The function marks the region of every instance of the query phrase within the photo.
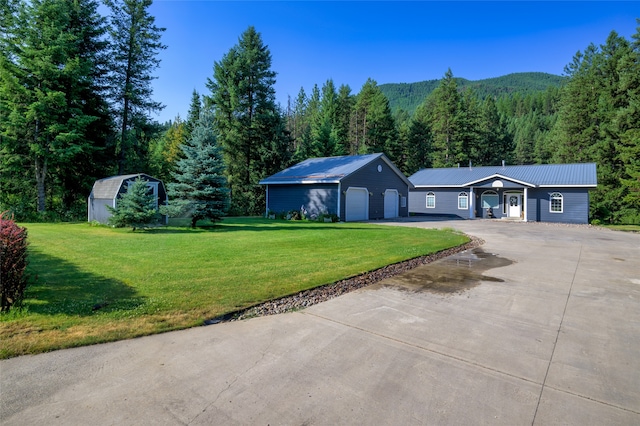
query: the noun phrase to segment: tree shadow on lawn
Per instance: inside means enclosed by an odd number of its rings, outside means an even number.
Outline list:
[[[99,312],[124,311],[135,309],[144,304],[146,298],[139,295],[135,289],[122,282],[79,269],[76,265],[65,260],[35,251],[30,250],[28,271],[33,278],[26,291],[24,305],[28,312],[46,315],[55,315],[60,314],[84,316],[89,316]]]

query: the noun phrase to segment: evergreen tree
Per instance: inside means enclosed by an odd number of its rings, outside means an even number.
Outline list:
[[[621,104],[614,121],[619,137],[617,148],[620,160],[624,167],[624,175],[620,180],[627,189],[623,199],[625,214],[623,219],[640,225],[640,19],[637,19],[638,26],[636,32],[633,36],[632,49],[621,59],[618,69],[620,73],[620,93],[626,93],[628,97],[625,102]]]
[[[202,101],[199,93],[194,89],[192,93],[192,97],[185,124],[185,139],[189,139],[193,131],[200,121],[200,117],[202,109]]]
[[[432,138],[432,161],[433,167],[451,167],[456,164],[461,152],[461,141],[459,137],[460,126],[459,125],[459,113],[460,97],[457,90],[457,85],[450,68],[438,86],[425,101],[430,116],[429,121]]]
[[[141,158],[147,149],[144,145],[145,128],[150,120],[148,114],[153,111],[160,111],[164,106],[159,102],[152,100],[153,89],[150,82],[155,78],[150,74],[159,66],[160,60],[156,58],[159,51],[167,47],[161,43],[161,34],[166,29],[155,26],[155,19],[148,10],[153,0],[104,0],[111,11],[110,24],[112,71],[110,77],[111,97],[115,110],[119,128],[118,143],[119,158],[118,163],[118,174],[124,174],[130,166],[127,163],[128,157]]]
[[[423,168],[432,167],[432,138],[429,121],[430,117],[425,104],[421,104],[417,109],[409,125],[409,132],[407,140],[407,158],[406,173],[410,175]]]
[[[177,170],[172,174],[176,182],[168,183],[168,193],[170,201],[168,212],[176,215],[188,212],[191,216],[191,227],[195,228],[199,220],[219,221],[225,216],[229,206],[229,191],[227,187],[227,180],[224,174],[225,170],[222,152],[217,142],[213,129],[212,123],[213,119],[208,113],[203,113],[189,140],[182,147],[184,157],[177,162]]]
[[[291,148],[289,136],[281,112],[276,106],[274,85],[276,73],[271,70],[271,54],[258,32],[251,26],[240,37],[238,42],[219,62],[215,62],[213,79],[208,80],[207,87],[212,91],[206,103],[214,108],[215,124],[224,153],[231,194],[232,210],[237,214],[259,214],[264,211],[265,199],[264,189],[258,185],[259,180],[267,176],[270,170],[279,170],[289,165]],[[266,164],[264,158],[269,158],[277,162]]]
[[[116,207],[106,206],[112,215],[109,219],[109,224],[116,227],[132,227],[132,231],[157,223],[159,218],[158,211],[156,207],[156,197],[149,191],[148,182],[144,179],[139,177],[128,184],[127,191],[117,200]]]
[[[400,151],[396,145],[397,139],[395,125],[388,101],[374,80],[368,78],[357,97],[352,112],[350,124],[350,136],[349,153],[353,155],[377,152],[385,152],[389,158],[393,161]]]
[[[296,156],[301,143],[303,132],[304,134],[306,119],[307,97],[303,87],[301,87],[295,101],[292,113],[289,117],[289,121],[287,125],[287,128],[291,135],[294,145],[294,151]]]
[[[396,132],[398,140],[398,145],[400,148],[400,153],[396,159],[395,164],[403,173],[407,174],[407,166],[409,155],[410,157],[409,141],[411,118],[407,111],[400,109],[394,114],[394,121],[396,125]]]
[[[354,98],[351,94],[351,88],[347,85],[341,85],[339,88],[336,103],[336,114],[334,126],[338,142],[341,147],[341,151],[347,154],[349,145],[349,130],[350,118],[354,103]]]
[[[638,110],[639,62],[637,45],[612,32],[602,46],[592,44],[583,52],[578,52],[571,63],[564,70],[571,77],[561,95],[561,105],[553,133],[556,138],[553,154],[554,161],[571,162],[596,162],[598,169],[598,187],[593,193],[591,199],[591,218],[613,222],[640,221],[640,214],[637,209],[638,167]]]
[[[24,182],[34,182],[35,191],[19,191],[27,196],[36,195],[36,210],[43,213],[49,206],[65,210],[71,208],[78,200],[83,199],[95,175],[103,168],[101,150],[105,147],[109,123],[108,109],[103,94],[105,86],[103,79],[106,68],[105,44],[103,38],[105,31],[104,19],[97,13],[98,3],[93,0],[80,0],[73,2],[61,0],[35,0],[28,3],[19,3],[16,9],[12,1],[3,5],[3,11],[12,14],[1,19],[5,37],[1,43],[0,75],[2,98],[0,131],[7,139],[2,141],[2,150],[8,154],[1,167],[9,173],[3,176],[3,183],[12,180],[24,189]],[[33,174],[26,180],[20,169],[30,168]],[[16,189],[10,184],[4,187],[10,190],[8,197]],[[19,196],[8,202],[13,204]]]
[[[460,98],[460,104],[458,108],[458,114],[457,121],[459,126],[457,131],[460,142],[460,150],[456,154],[455,161],[464,164],[481,165],[479,160],[480,156],[481,146],[486,144],[486,140],[482,140],[484,135],[481,132],[481,113],[479,100],[473,89],[467,87]]]
[[[477,148],[477,156],[475,162],[480,166],[499,165],[502,160],[509,161],[510,159],[512,150],[505,135],[506,130],[503,121],[501,120],[493,97],[487,96],[482,103],[479,120],[480,142]]]

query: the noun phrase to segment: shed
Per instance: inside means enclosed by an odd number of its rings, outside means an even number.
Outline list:
[[[111,214],[105,206],[116,207],[118,198],[127,191],[128,185],[139,177],[146,180],[150,191],[155,197],[157,207],[166,203],[168,199],[166,190],[162,181],[158,179],[142,173],[121,175],[104,178],[96,181],[88,198],[88,222],[95,221],[106,225]],[[167,223],[168,217],[162,216],[163,223]]]
[[[597,187],[596,163],[525,165],[423,169],[408,178],[414,186],[409,196],[409,211],[413,214],[440,215],[457,216],[464,219],[483,218],[496,218],[527,221],[570,223],[588,223],[589,215],[589,191]]]
[[[260,181],[261,185],[266,185],[266,204],[267,212],[280,213],[303,208],[311,215],[318,215],[323,213],[334,214],[344,221],[356,221],[382,219],[408,216],[407,198],[411,184],[405,175],[382,153],[363,155],[310,158]]]

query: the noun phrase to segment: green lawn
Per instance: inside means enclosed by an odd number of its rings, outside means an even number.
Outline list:
[[[624,225],[601,225],[603,226],[610,229],[619,231],[632,232],[640,233],[640,225],[626,224],[622,224]]]
[[[365,272],[390,264],[465,243],[469,239],[453,232],[353,223],[326,223],[277,221],[254,218],[228,218],[215,227],[193,229],[170,227],[141,232],[80,224],[21,224],[28,228],[30,245],[30,273],[38,278],[28,289],[23,310],[0,315],[0,358],[24,354],[122,339],[199,325],[206,319]]]

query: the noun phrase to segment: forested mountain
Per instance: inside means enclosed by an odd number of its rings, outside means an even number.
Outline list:
[[[482,98],[489,96],[497,97],[516,93],[525,94],[543,91],[550,87],[559,87],[567,81],[566,77],[540,72],[528,72],[524,73],[514,73],[499,77],[473,81],[462,78],[455,78],[458,89],[462,91],[467,88],[473,89],[476,94]],[[418,105],[422,103],[429,94],[438,87],[440,80],[428,80],[414,83],[396,83],[380,84],[380,90],[388,99],[392,112],[402,109],[413,115]]]

